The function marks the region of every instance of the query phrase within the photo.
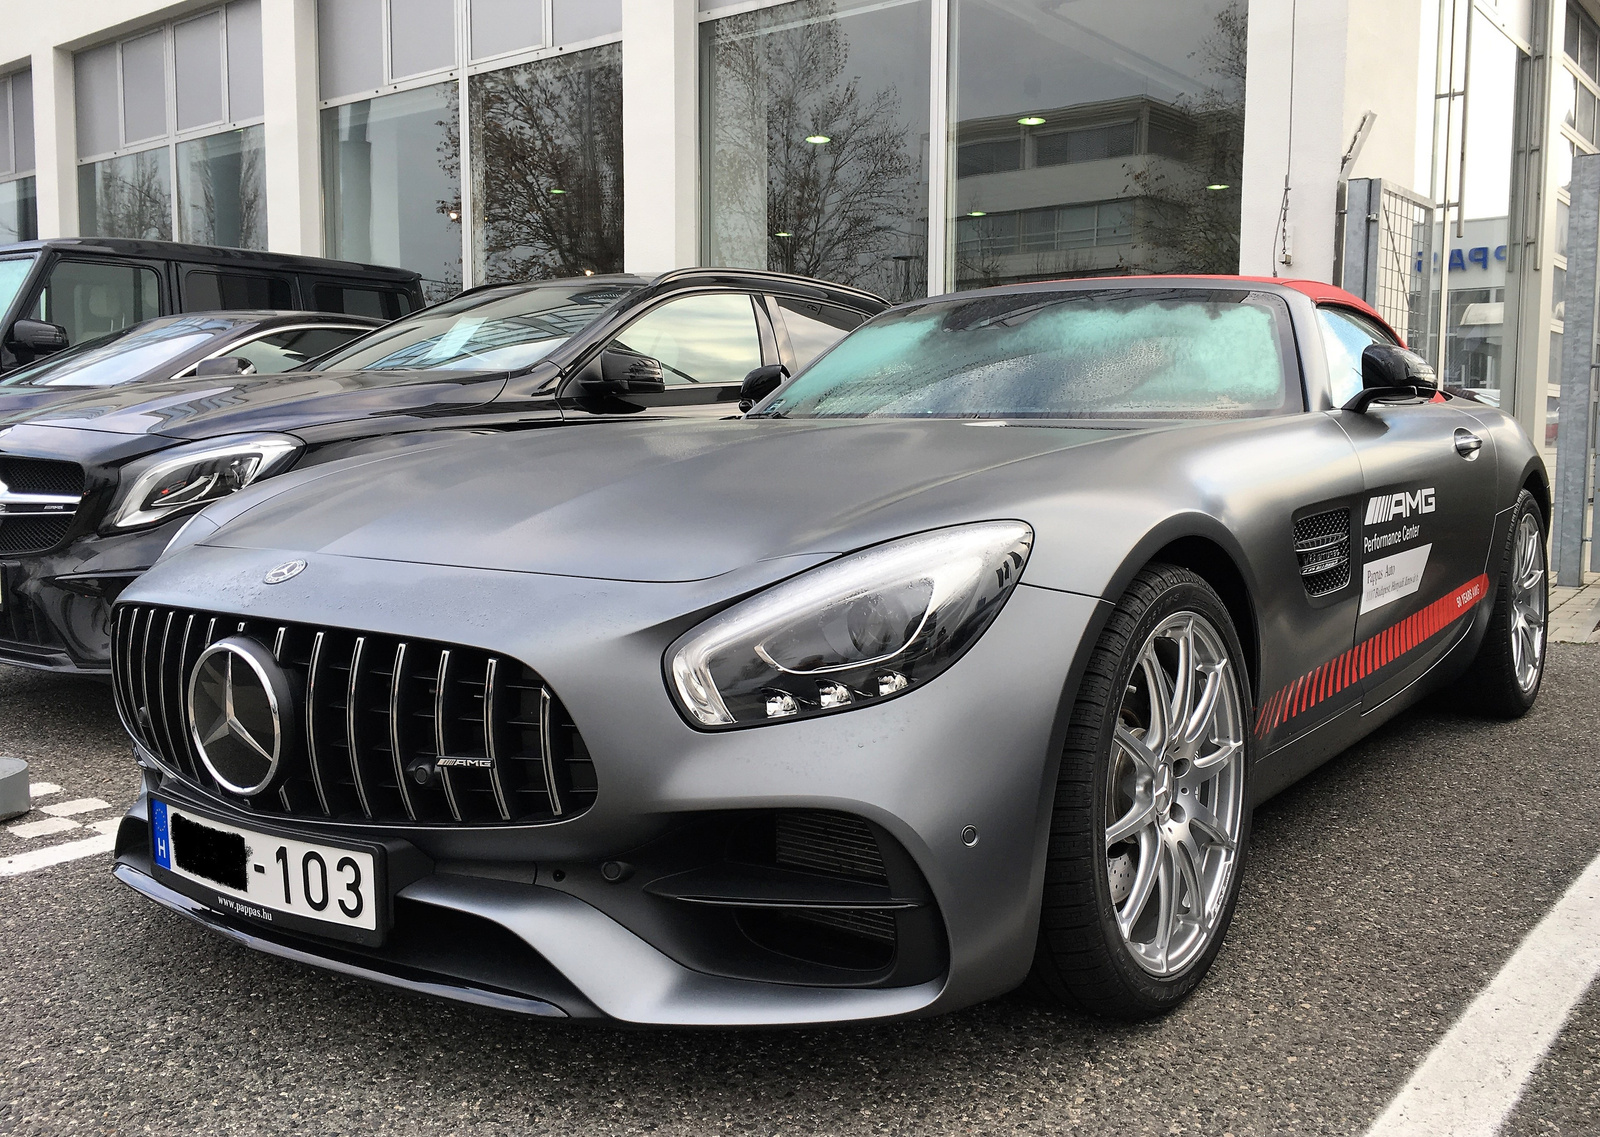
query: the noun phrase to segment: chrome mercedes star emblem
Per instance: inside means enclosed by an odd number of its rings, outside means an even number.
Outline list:
[[[282,583],[300,574],[307,566],[307,562],[303,560],[293,560],[279,565],[267,572],[263,579],[265,584],[272,585]]]
[[[289,730],[285,718],[292,708],[285,677],[266,648],[243,636],[232,636],[211,645],[200,656],[189,680],[187,706],[192,736],[204,765],[225,790],[250,797],[268,788],[277,776]]]

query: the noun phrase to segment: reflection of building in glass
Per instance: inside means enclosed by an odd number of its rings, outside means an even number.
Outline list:
[[[1195,181],[1201,175],[1188,166],[1186,139],[1196,132],[1192,115],[1143,97],[1037,112],[1038,125],[1022,126],[1011,115],[959,123],[956,159],[956,286],[975,287],[1055,276],[1089,276],[1141,271],[1174,271],[1182,268],[1180,252],[1165,244],[1167,203],[1152,202],[1149,187]],[[1071,166],[1068,178],[1058,168]]]

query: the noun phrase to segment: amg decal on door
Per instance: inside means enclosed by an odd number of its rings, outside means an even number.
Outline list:
[[[1415,513],[1434,513],[1434,486],[1413,493],[1383,494],[1366,502],[1366,525],[1382,525],[1399,517],[1410,517]]]
[[[1436,505],[1436,488],[1429,487],[1412,492],[1404,491],[1388,495],[1377,496],[1370,499],[1365,514],[1365,522],[1367,526],[1381,525],[1397,517],[1405,518],[1415,515],[1434,513]]]

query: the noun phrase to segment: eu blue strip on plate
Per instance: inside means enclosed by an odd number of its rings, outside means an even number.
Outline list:
[[[168,808],[165,803],[152,799],[150,813],[153,838],[153,852],[155,863],[164,869],[171,870],[171,854],[168,824]]]

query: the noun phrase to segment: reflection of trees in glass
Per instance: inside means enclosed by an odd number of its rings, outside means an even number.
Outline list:
[[[902,114],[902,98],[893,85],[865,90],[858,76],[847,75],[851,44],[832,0],[804,0],[800,3],[717,20],[712,50],[714,119],[711,167],[718,260],[748,264],[764,245],[766,267],[855,284],[894,295],[924,293],[926,275],[923,163],[910,144],[916,136]],[[765,220],[752,215],[764,198]],[[777,30],[763,30],[780,19]]]
[[[1179,99],[1178,107],[1190,121],[1177,164],[1151,163],[1130,168],[1130,188],[1144,197],[1141,239],[1160,251],[1166,271],[1228,274],[1238,272],[1247,18],[1243,6],[1235,0],[1217,13],[1212,31],[1194,52],[1211,83],[1199,97]]]
[[[266,216],[264,194],[264,175],[259,127],[229,135],[220,135],[180,145],[180,200],[184,217],[183,240],[253,249],[265,248]]]
[[[95,235],[144,239],[171,240],[171,200],[166,168],[168,151],[163,148],[94,164],[90,167],[95,215]]]
[[[471,79],[474,231],[478,259],[488,283],[622,270],[622,89],[620,44],[481,74]],[[441,207],[458,216],[459,201]],[[455,126],[452,122],[450,152],[455,153]]]

